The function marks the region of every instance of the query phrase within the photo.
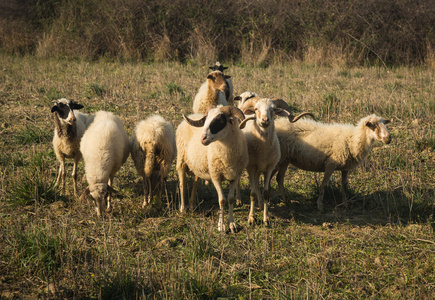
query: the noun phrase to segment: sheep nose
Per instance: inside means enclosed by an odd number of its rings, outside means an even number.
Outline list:
[[[386,137],[384,138],[384,142],[385,144],[389,144],[391,141],[391,136]]]

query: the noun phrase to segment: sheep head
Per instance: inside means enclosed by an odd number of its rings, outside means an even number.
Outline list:
[[[391,141],[391,137],[388,130],[386,126],[386,124],[390,123],[390,120],[386,120],[373,114],[367,117],[362,120],[364,127],[367,128],[369,137],[370,137],[375,140],[383,142],[385,144],[389,144]]]
[[[198,120],[193,120],[185,115],[182,116],[188,124],[195,127],[203,127],[201,135],[201,140],[202,144],[206,146],[215,141],[220,139],[228,134],[229,127],[236,125],[242,130],[242,123],[239,123],[245,119],[243,112],[239,109],[235,107],[229,106],[219,106],[219,107],[210,109],[207,114]],[[229,124],[230,126],[226,126]]]
[[[52,113],[56,112],[60,120],[70,125],[72,125],[75,123],[76,119],[75,115],[73,110],[78,110],[82,108],[84,106],[73,101],[65,98],[60,98],[62,99],[55,100],[53,101],[54,105],[51,109]]]
[[[207,77],[207,80],[209,80],[209,84],[216,90],[220,90],[221,91],[225,94],[228,88],[227,84],[225,80],[228,79],[232,78],[231,77],[227,75],[225,75],[220,71],[214,71],[210,73],[209,73]]]
[[[297,121],[304,116],[308,115],[312,117],[315,121],[315,119],[314,115],[308,112],[306,112],[302,113],[297,116],[294,116],[291,112],[290,106],[282,99],[277,98],[273,97],[275,98],[271,98],[271,99],[277,107],[281,108],[285,110],[290,113],[289,114],[288,117],[290,122],[293,123]]]
[[[283,116],[289,116],[290,114],[289,112],[283,109],[276,106],[272,100],[267,98],[258,99],[255,97],[247,100],[243,103],[240,109],[247,115],[251,114],[255,114],[255,119],[258,126],[262,128],[268,128],[274,121],[276,115]]]
[[[260,98],[256,93],[248,91],[247,91],[235,97],[234,100],[235,101],[239,101],[239,103],[238,107],[240,108],[243,104],[246,101],[252,98],[256,98],[260,99]]]

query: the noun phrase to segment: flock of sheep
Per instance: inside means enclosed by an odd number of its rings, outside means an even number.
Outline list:
[[[192,115],[183,115],[184,120],[178,127],[175,134],[172,124],[159,115],[153,115],[137,124],[133,138],[129,139],[120,119],[111,112],[100,111],[93,115],[84,114],[78,111],[84,106],[64,98],[55,101],[51,111],[54,115],[55,129],[53,143],[56,156],[60,163],[59,174],[55,183],[65,189],[65,158],[74,158],[73,174],[74,193],[77,197],[77,164],[83,156],[88,186],[83,194],[94,201],[97,215],[101,217],[102,211],[110,211],[113,177],[131,154],[138,174],[143,177],[144,193],[143,207],[148,206],[156,196],[156,205],[161,208],[161,196],[165,181],[175,157],[180,187],[180,212],[186,212],[185,190],[186,186],[186,173],[194,177],[189,206],[189,210],[194,210],[198,180],[203,179],[212,182],[217,191],[220,208],[218,226],[220,232],[229,229],[233,232],[237,229],[233,215],[235,200],[240,201],[240,179],[243,172],[247,170],[251,188],[250,198],[251,202],[248,221],[251,225],[254,221],[255,200],[263,212],[263,223],[268,224],[269,189],[271,178],[277,173],[278,187],[285,200],[284,177],[289,164],[304,170],[325,173],[320,189],[317,205],[322,212],[324,190],[333,172],[339,169],[342,173],[342,201],[346,204],[346,190],[348,172],[362,163],[367,156],[375,139],[387,144],[392,140],[386,126],[390,121],[374,115],[370,115],[360,120],[356,126],[345,124],[326,124],[301,118],[311,113],[303,113],[298,116],[292,115],[286,102],[276,98],[263,98],[252,92],[245,92],[234,98],[231,77],[224,74],[225,67],[217,62],[194,98]],[[224,222],[224,205],[228,201],[228,223]],[[229,181],[227,197],[222,186],[222,181]],[[263,194],[259,187],[261,173],[264,177]],[[239,102],[238,107],[233,106],[235,99]]]

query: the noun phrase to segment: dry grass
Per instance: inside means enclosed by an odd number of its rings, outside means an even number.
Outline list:
[[[171,298],[204,299],[221,297],[234,299],[357,298],[430,299],[435,291],[433,218],[435,182],[434,72],[423,67],[406,68],[348,67],[337,59],[326,65],[310,61],[271,65],[267,68],[231,65],[227,73],[232,76],[236,95],[249,89],[265,96],[283,97],[297,111],[311,111],[323,122],[354,122],[368,114],[375,113],[393,120],[389,128],[394,141],[388,146],[376,145],[367,161],[358,171],[351,173],[348,193],[351,203],[349,211],[340,207],[339,177],[334,175],[325,196],[326,213],[317,213],[315,203],[321,175],[291,169],[285,181],[291,203],[281,203],[278,194],[274,194],[271,212],[273,219],[270,228],[263,227],[259,213],[257,225],[251,228],[247,224],[248,205],[236,208],[235,217],[240,231],[234,235],[217,232],[217,202],[214,187],[199,185],[199,208],[192,214],[178,215],[177,177],[173,169],[168,182],[166,198],[167,204],[163,212],[141,209],[142,196],[141,182],[130,159],[116,176],[114,184],[121,194],[114,199],[114,213],[97,220],[90,204],[73,198],[71,185],[65,195],[53,187],[57,170],[57,164],[51,144],[53,126],[50,111],[52,100],[61,97],[73,98],[85,106],[84,111],[90,113],[102,109],[117,112],[131,136],[136,122],[157,111],[177,126],[182,119],[181,114],[191,112],[192,99],[207,73],[207,65],[164,63],[150,65],[101,60],[94,62],[2,56],[0,80],[0,148],[0,289],[2,298]],[[86,184],[81,163],[79,169],[79,187],[82,191]],[[242,184],[243,197],[248,203],[249,189],[246,177]]]

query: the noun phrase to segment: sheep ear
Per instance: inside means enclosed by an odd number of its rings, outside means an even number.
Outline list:
[[[54,112],[59,110],[59,107],[56,105],[51,108],[51,113],[55,113]]]
[[[275,111],[276,115],[284,117],[289,117],[287,116],[292,115],[287,111],[286,110],[279,108],[277,108],[273,111]]]
[[[230,79],[231,77],[232,76],[226,75],[224,75],[224,79]]]
[[[78,110],[83,108],[84,106],[80,104],[76,103],[73,103],[72,106],[72,108]]]
[[[383,121],[385,122],[384,123],[385,125],[390,123],[392,121],[388,119]]]

